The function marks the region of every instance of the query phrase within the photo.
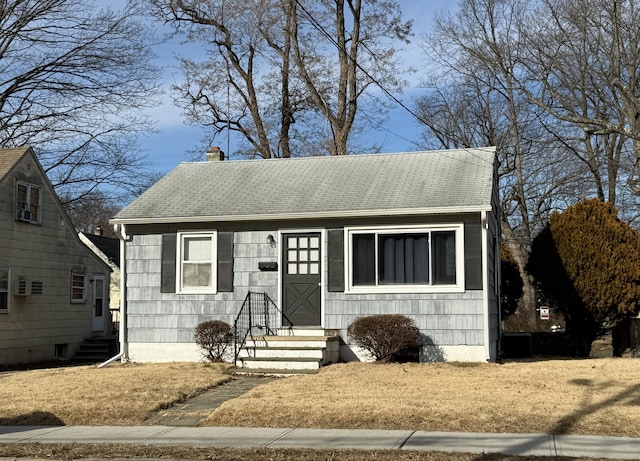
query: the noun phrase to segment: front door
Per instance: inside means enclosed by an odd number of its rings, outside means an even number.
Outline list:
[[[321,263],[320,232],[313,233],[285,234],[283,249],[283,311],[286,317],[282,320],[284,326],[287,319],[295,326],[321,326]]]
[[[104,276],[94,276],[94,280],[92,310],[92,332],[104,332],[105,324],[105,303],[106,293],[105,280]]]

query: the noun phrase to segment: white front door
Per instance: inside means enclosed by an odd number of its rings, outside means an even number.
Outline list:
[[[105,324],[106,288],[105,277],[101,275],[97,275],[93,277],[92,323],[92,332],[104,332]]]

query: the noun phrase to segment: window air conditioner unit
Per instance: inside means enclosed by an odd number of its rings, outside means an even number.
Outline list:
[[[21,221],[31,221],[31,214],[30,210],[24,209],[19,209],[18,212],[17,219]]]
[[[13,295],[18,296],[28,296],[30,293],[30,282],[24,279],[18,279],[15,284],[15,288],[13,292]]]

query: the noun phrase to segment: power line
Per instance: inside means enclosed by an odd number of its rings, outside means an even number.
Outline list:
[[[311,14],[302,4],[300,0],[295,0],[295,2],[306,16],[313,26],[317,30],[323,35],[335,46],[338,51],[342,53],[379,88],[393,101],[406,111],[422,124],[428,126],[428,123],[424,120],[416,113],[408,107],[390,91],[355,60],[351,56],[336,40]],[[376,55],[369,49],[365,43],[360,42],[363,48],[376,60]],[[405,139],[401,136],[385,128],[389,132],[402,139]],[[410,142],[418,147],[422,147],[413,141],[408,141]],[[483,158],[479,157],[478,158],[485,161]]]

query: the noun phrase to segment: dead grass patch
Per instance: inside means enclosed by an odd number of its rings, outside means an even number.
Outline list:
[[[115,364],[99,369],[94,366],[88,366],[9,372],[0,374],[0,399],[3,403],[0,412],[0,425],[141,425],[150,413],[191,397],[228,380],[227,365],[211,365],[200,363],[131,364]]]
[[[634,359],[554,360],[461,366],[457,364],[367,364],[359,363],[339,364],[324,368],[316,375],[292,377],[258,387],[239,398],[227,402],[211,414],[201,425],[327,428],[362,428],[446,431],[597,434],[620,436],[640,437],[640,385],[638,381],[639,360]]]
[[[85,458],[102,459],[157,459],[236,461],[250,460],[255,461],[388,461],[567,461],[568,457],[543,457],[533,456],[523,457],[494,454],[479,455],[464,453],[454,453],[388,450],[332,450],[253,448],[216,448],[157,446],[144,446],[109,444],[0,444],[0,457],[15,458],[34,458],[69,461]],[[571,458],[572,461],[605,461],[594,458]]]

